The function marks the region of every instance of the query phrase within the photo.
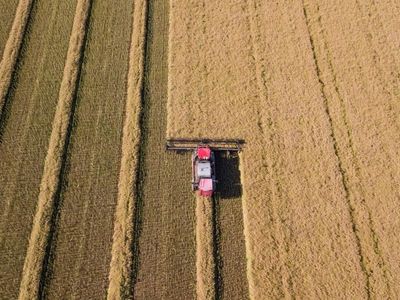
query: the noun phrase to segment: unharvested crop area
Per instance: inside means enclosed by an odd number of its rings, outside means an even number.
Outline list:
[[[0,252],[0,299],[56,298],[172,299],[388,298],[396,298],[400,293],[399,217],[400,209],[400,52],[400,5],[394,1],[295,0],[291,2],[254,0],[190,1],[132,0],[127,1],[75,0],[0,0]],[[218,191],[212,199],[196,198],[190,190],[190,153],[165,151],[166,138],[245,139],[242,153],[216,153]]]
[[[394,247],[398,242],[399,188],[399,102],[398,27],[394,26],[399,7],[390,1],[304,1],[267,3],[263,1],[249,1],[187,2],[171,1],[168,122],[167,137],[172,138],[244,138],[247,144],[239,159],[243,189],[243,208],[248,278],[251,298],[313,297],[395,297],[399,291],[399,257]]]

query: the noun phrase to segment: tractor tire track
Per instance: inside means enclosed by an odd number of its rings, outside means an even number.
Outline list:
[[[338,156],[341,157],[344,180],[349,194],[349,210],[353,217],[355,229],[359,237],[360,253],[364,266],[364,271],[367,277],[367,287],[370,297],[383,297],[394,294],[390,283],[393,279],[385,259],[383,250],[385,245],[382,235],[378,233],[380,222],[376,214],[376,209],[371,209],[373,198],[368,190],[375,187],[365,185],[365,179],[362,174],[369,169],[365,166],[366,161],[361,157],[359,141],[357,144],[357,135],[363,134],[362,130],[355,128],[354,122],[351,118],[352,110],[348,111],[345,86],[337,77],[342,75],[339,70],[340,64],[335,66],[331,53],[334,49],[328,46],[326,29],[321,22],[321,18],[325,18],[317,4],[309,4],[309,10],[314,9],[310,14],[315,22],[311,23],[311,35],[316,34],[314,39],[317,44],[313,49],[319,49],[316,54],[319,58],[317,62],[320,66],[320,77],[324,84],[324,88],[328,103],[331,108],[331,113],[334,133],[337,137],[338,143]],[[384,148],[382,152],[390,162],[390,155]],[[357,68],[361,70],[361,66],[357,60]],[[320,29],[316,30],[313,24],[317,24]],[[371,159],[377,159],[372,154]],[[390,176],[394,180],[393,175]]]
[[[312,53],[315,64],[315,69],[321,89],[321,93],[323,98],[325,108],[330,127],[331,134],[333,142],[334,151],[338,162],[338,166],[342,182],[345,192],[345,197],[347,202],[349,214],[351,219],[353,233],[356,239],[361,268],[365,276],[367,297],[371,298],[371,290],[370,275],[367,269],[367,263],[362,245],[361,238],[358,233],[359,231],[359,226],[354,212],[355,208],[350,197],[351,192],[347,178],[346,172],[344,168],[342,159],[339,153],[339,145],[335,133],[335,129],[331,111],[330,112],[329,102],[326,93],[326,87],[321,74],[321,67],[316,52],[316,47],[313,36],[311,33],[309,16],[305,4],[303,0],[303,9],[305,21],[307,26]],[[343,113],[343,117],[346,127],[347,137],[349,141],[350,150],[352,149],[351,138],[347,124],[345,110]],[[336,95],[340,97],[336,84],[334,82],[335,89],[338,94]],[[330,65],[330,71],[333,72],[331,63]]]

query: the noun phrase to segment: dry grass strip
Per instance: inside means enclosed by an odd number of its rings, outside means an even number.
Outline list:
[[[71,115],[74,95],[76,88],[80,66],[82,52],[86,31],[87,20],[90,8],[90,0],[79,0],[77,4],[75,16],[62,80],[60,88],[59,97],[55,115],[41,183],[37,209],[34,220],[24,265],[20,290],[19,299],[29,299],[38,298],[41,274],[49,235],[54,207],[54,203],[57,192],[65,147]]]
[[[213,237],[213,210],[212,199],[201,197],[197,197],[196,200],[196,263],[197,288],[196,286],[197,295],[197,299],[201,300],[206,299],[215,299],[216,292],[215,291],[215,275],[214,273],[215,269]]]
[[[114,229],[112,249],[112,256],[109,276],[108,299],[124,299],[128,297],[132,294],[133,288],[131,285],[131,275],[133,262],[132,251],[132,244],[134,235],[133,228],[133,217],[135,209],[136,187],[136,182],[140,140],[140,118],[142,89],[144,66],[144,52],[146,24],[146,15],[147,5],[146,0],[137,0],[134,4],[133,22],[129,63],[127,94],[126,107],[126,112],[123,130],[123,137],[118,192],[118,200],[116,209]]]
[[[33,0],[20,0],[16,12],[12,27],[6,44],[4,50],[2,59],[0,63],[0,113],[2,112],[5,101],[11,82],[13,73],[24,35],[32,5]]]

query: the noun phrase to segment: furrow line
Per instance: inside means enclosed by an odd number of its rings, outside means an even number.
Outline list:
[[[305,3],[303,1],[303,12],[307,27],[313,57],[315,64],[315,68],[320,86],[320,87],[325,109],[329,124],[334,151],[337,161],[343,187],[345,191],[345,196],[352,225],[352,230],[356,240],[357,248],[360,261],[360,265],[365,277],[367,296],[370,300],[372,291],[370,273],[367,268],[366,258],[361,244],[361,238],[359,234],[359,229],[355,218],[356,209],[350,199],[350,189],[346,173],[345,167],[343,166],[343,162],[339,153],[338,142],[335,133],[331,111],[330,110],[327,96],[325,83],[322,79],[320,65],[316,53],[314,40],[310,28],[310,22]],[[350,148],[353,149],[351,141],[351,136],[349,132],[349,126],[345,123],[350,144]],[[335,89],[338,94],[338,88],[335,83]]]
[[[135,228],[134,216],[136,209],[138,178],[139,150],[142,132],[140,126],[144,67],[146,26],[147,12],[147,0],[140,0],[134,2],[134,9],[129,62],[127,94],[123,132],[121,162],[119,178],[117,206],[116,208],[111,260],[109,278],[108,294],[107,299],[124,299],[132,295],[132,276],[133,267],[137,258],[132,250],[133,241],[137,239]]]
[[[42,274],[45,274],[46,263],[53,227],[54,217],[56,213],[56,205],[59,195],[61,178],[63,175],[64,159],[67,148],[74,111],[75,97],[77,89],[80,73],[85,41],[86,31],[90,15],[91,4],[91,0],[79,0],[76,7],[76,12],[73,25],[64,70],[63,77],[60,88],[58,102],[55,115],[43,172],[40,188],[36,213],[34,219],[27,252],[23,269],[23,273],[20,288],[19,299],[27,299],[38,298],[43,288],[43,278]]]
[[[348,188],[349,195],[348,200],[354,218],[354,222],[355,229],[358,233],[361,250],[362,251],[366,270],[369,282],[369,288],[371,296],[379,294],[378,288],[382,288],[378,284],[380,275],[382,277],[386,290],[382,293],[390,293],[391,290],[389,282],[389,272],[385,262],[372,216],[372,212],[366,202],[367,198],[365,188],[361,185],[360,163],[355,152],[353,141],[353,137],[346,110],[342,93],[339,90],[337,76],[333,66],[331,53],[330,53],[323,30],[321,30],[323,44],[323,48],[327,56],[327,68],[332,77],[332,82],[334,93],[337,96],[339,104],[340,123],[344,125],[345,145],[350,151],[350,166],[345,166],[343,161],[344,157],[340,157],[338,148],[338,156],[341,160],[341,164],[345,175],[344,179]],[[351,183],[347,173],[354,173],[355,179]],[[322,28],[321,20],[319,16],[318,21],[319,27]],[[355,187],[351,188],[352,183]],[[319,11],[318,5],[316,10]]]
[[[16,12],[12,27],[6,44],[4,50],[2,59],[0,63],[0,127],[1,129],[2,117],[13,75],[18,59],[22,44],[26,31],[28,23],[30,19],[33,2],[35,0],[20,0]]]

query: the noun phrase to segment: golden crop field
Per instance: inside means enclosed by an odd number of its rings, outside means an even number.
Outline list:
[[[90,0],[0,0],[0,299],[267,299],[295,298],[358,299],[362,298],[395,299],[400,293],[399,217],[400,209],[400,4],[393,0],[373,1],[306,0],[269,2],[260,0],[234,1]],[[217,190],[212,198],[200,197],[191,191],[191,152],[166,150],[167,139],[239,139],[245,142],[240,153],[215,151]]]
[[[268,3],[264,1],[215,1],[208,3],[171,1],[168,122],[168,138],[243,138],[247,142],[239,160],[243,189],[243,209],[250,298],[256,299],[289,297],[312,298],[338,298],[397,297],[399,290],[399,257],[394,246],[398,245],[399,183],[399,70],[398,59],[399,31],[395,24],[399,6],[390,1],[345,1],[303,1]]]

